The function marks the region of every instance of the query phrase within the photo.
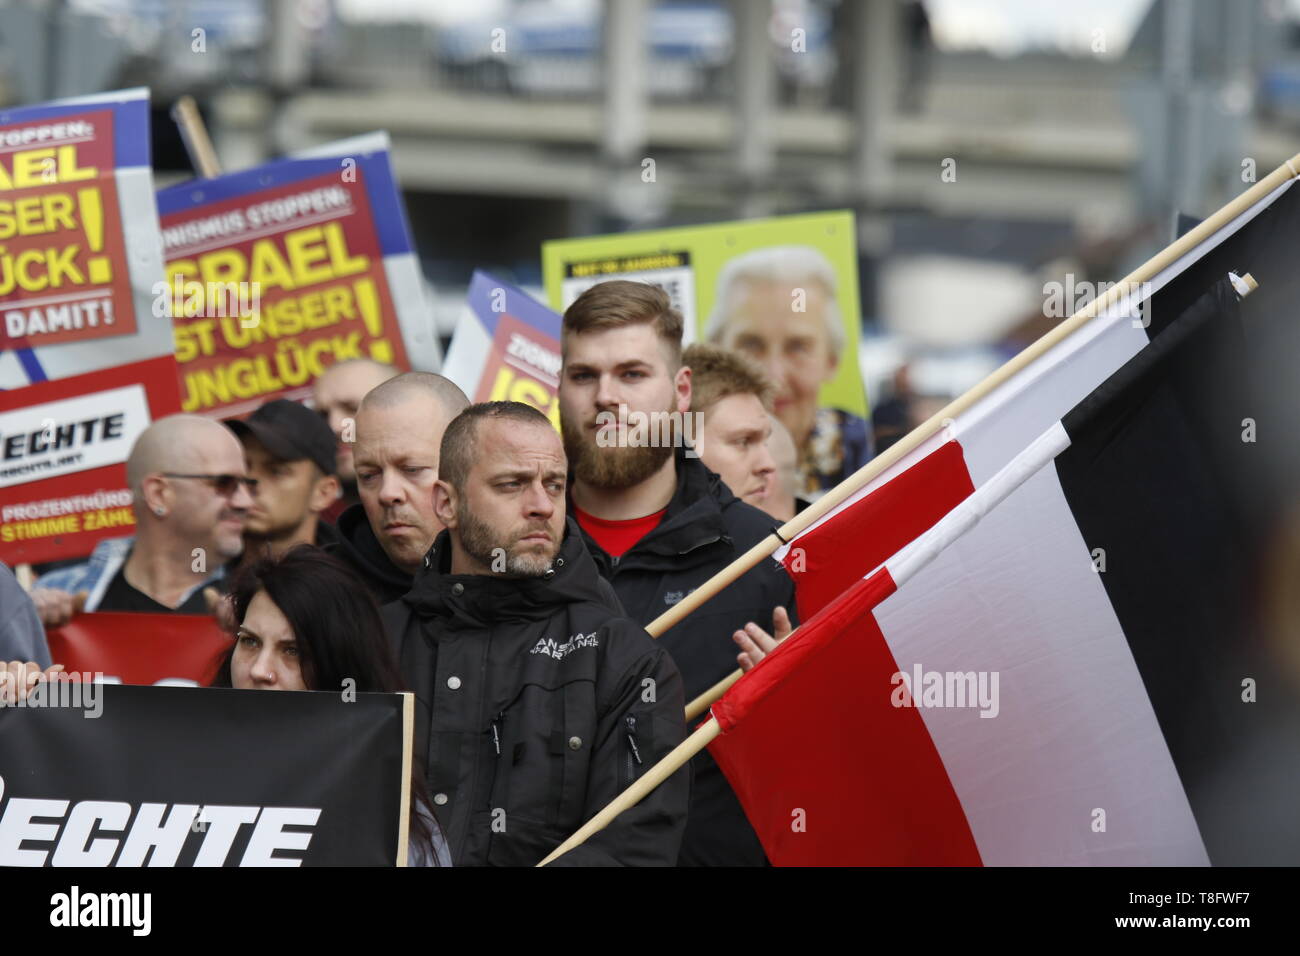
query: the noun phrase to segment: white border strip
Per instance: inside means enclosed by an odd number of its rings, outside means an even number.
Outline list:
[[[955,507],[930,530],[903,548],[884,565],[898,588],[957,539],[967,532],[1017,488],[1070,445],[1070,438],[1059,420],[1004,468]]]

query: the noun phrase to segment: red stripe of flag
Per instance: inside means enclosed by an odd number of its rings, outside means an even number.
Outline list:
[[[835,599],[732,688],[711,710],[723,731],[709,747],[734,789],[774,865],[980,865],[981,860],[966,818],[918,709],[893,706],[898,668],[872,613],[876,605],[895,591],[895,584],[884,567]]]
[[[819,524],[795,538],[782,563],[795,582],[800,620],[807,620],[937,522],[975,489],[958,442],[949,441],[858,501],[842,506]]]

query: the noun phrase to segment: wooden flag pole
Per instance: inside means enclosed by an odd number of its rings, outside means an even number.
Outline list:
[[[724,695],[744,674],[743,670],[738,669],[702,693],[687,704],[685,711],[685,718],[688,723],[703,714],[713,703]],[[794,636],[793,630],[790,636]]]
[[[171,114],[179,129],[185,146],[193,164],[202,178],[210,179],[221,175],[221,167],[209,136],[193,97],[187,94],[180,97],[174,105]]]
[[[636,805],[656,787],[684,765],[697,753],[705,748],[720,732],[720,725],[712,717],[682,742],[540,862],[537,866],[544,866],[579,845],[604,828],[620,814]]]
[[[946,420],[954,419],[1099,314],[1190,251],[1285,182],[1300,175],[1300,153],[1295,156],[1126,276],[1112,287],[1016,355],[995,372],[944,407],[770,535],[762,540],[645,627],[652,637],[658,637],[801,532],[920,446],[941,428]]]
[[[399,825],[396,867],[408,867],[409,861],[410,815],[412,811],[419,812],[411,803],[411,781],[413,756],[414,694],[410,692],[402,692],[402,757],[400,782]],[[426,850],[431,854],[437,854],[435,849],[431,844]]]

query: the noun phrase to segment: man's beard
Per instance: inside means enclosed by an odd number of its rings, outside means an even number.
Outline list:
[[[547,554],[511,554],[502,540],[504,536],[474,515],[462,500],[457,507],[458,534],[461,546],[468,555],[482,566],[508,577],[540,577],[550,570],[560,547],[559,541],[552,542],[552,546]],[[518,537],[540,531],[550,531],[549,526],[524,529]],[[503,553],[505,557],[504,571],[499,570]],[[518,538],[511,545],[518,543]]]
[[[600,446],[596,441],[595,435],[562,411],[561,415],[562,437],[567,457],[577,480],[601,489],[615,491],[633,487],[656,473],[674,453],[672,444],[629,446]]]

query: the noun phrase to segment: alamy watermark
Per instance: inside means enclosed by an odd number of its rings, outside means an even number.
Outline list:
[[[1111,307],[1116,309],[1119,317],[1132,319],[1135,327],[1147,328],[1150,319],[1142,315],[1142,303],[1148,300],[1152,292],[1151,282],[1093,282],[1086,280],[1076,281],[1073,273],[1067,273],[1064,282],[1050,281],[1043,284],[1043,313],[1045,317],[1063,319],[1074,315],[1094,301],[1112,293]]]
[[[630,410],[621,403],[617,412],[603,411],[597,414],[595,420],[598,427],[596,442],[599,447],[672,447],[685,446],[687,456],[698,458],[702,450],[703,438],[703,413],[670,411],[644,412]]]
[[[999,710],[999,671],[927,671],[918,663],[913,666],[912,672],[898,671],[891,678],[891,704],[896,707],[937,708],[980,708],[980,718],[997,717]]]
[[[202,283],[195,280],[183,280],[180,274],[174,274],[172,283],[156,282],[150,289],[155,298],[150,309],[156,318],[239,318],[242,328],[252,328],[260,325],[260,282],[213,281]]]
[[[96,719],[102,715],[103,703],[101,690],[104,674],[100,672],[64,672],[30,681],[25,695],[18,692],[19,688],[14,687],[18,679],[11,671],[0,671],[0,708],[68,708],[83,709],[83,718]]]

